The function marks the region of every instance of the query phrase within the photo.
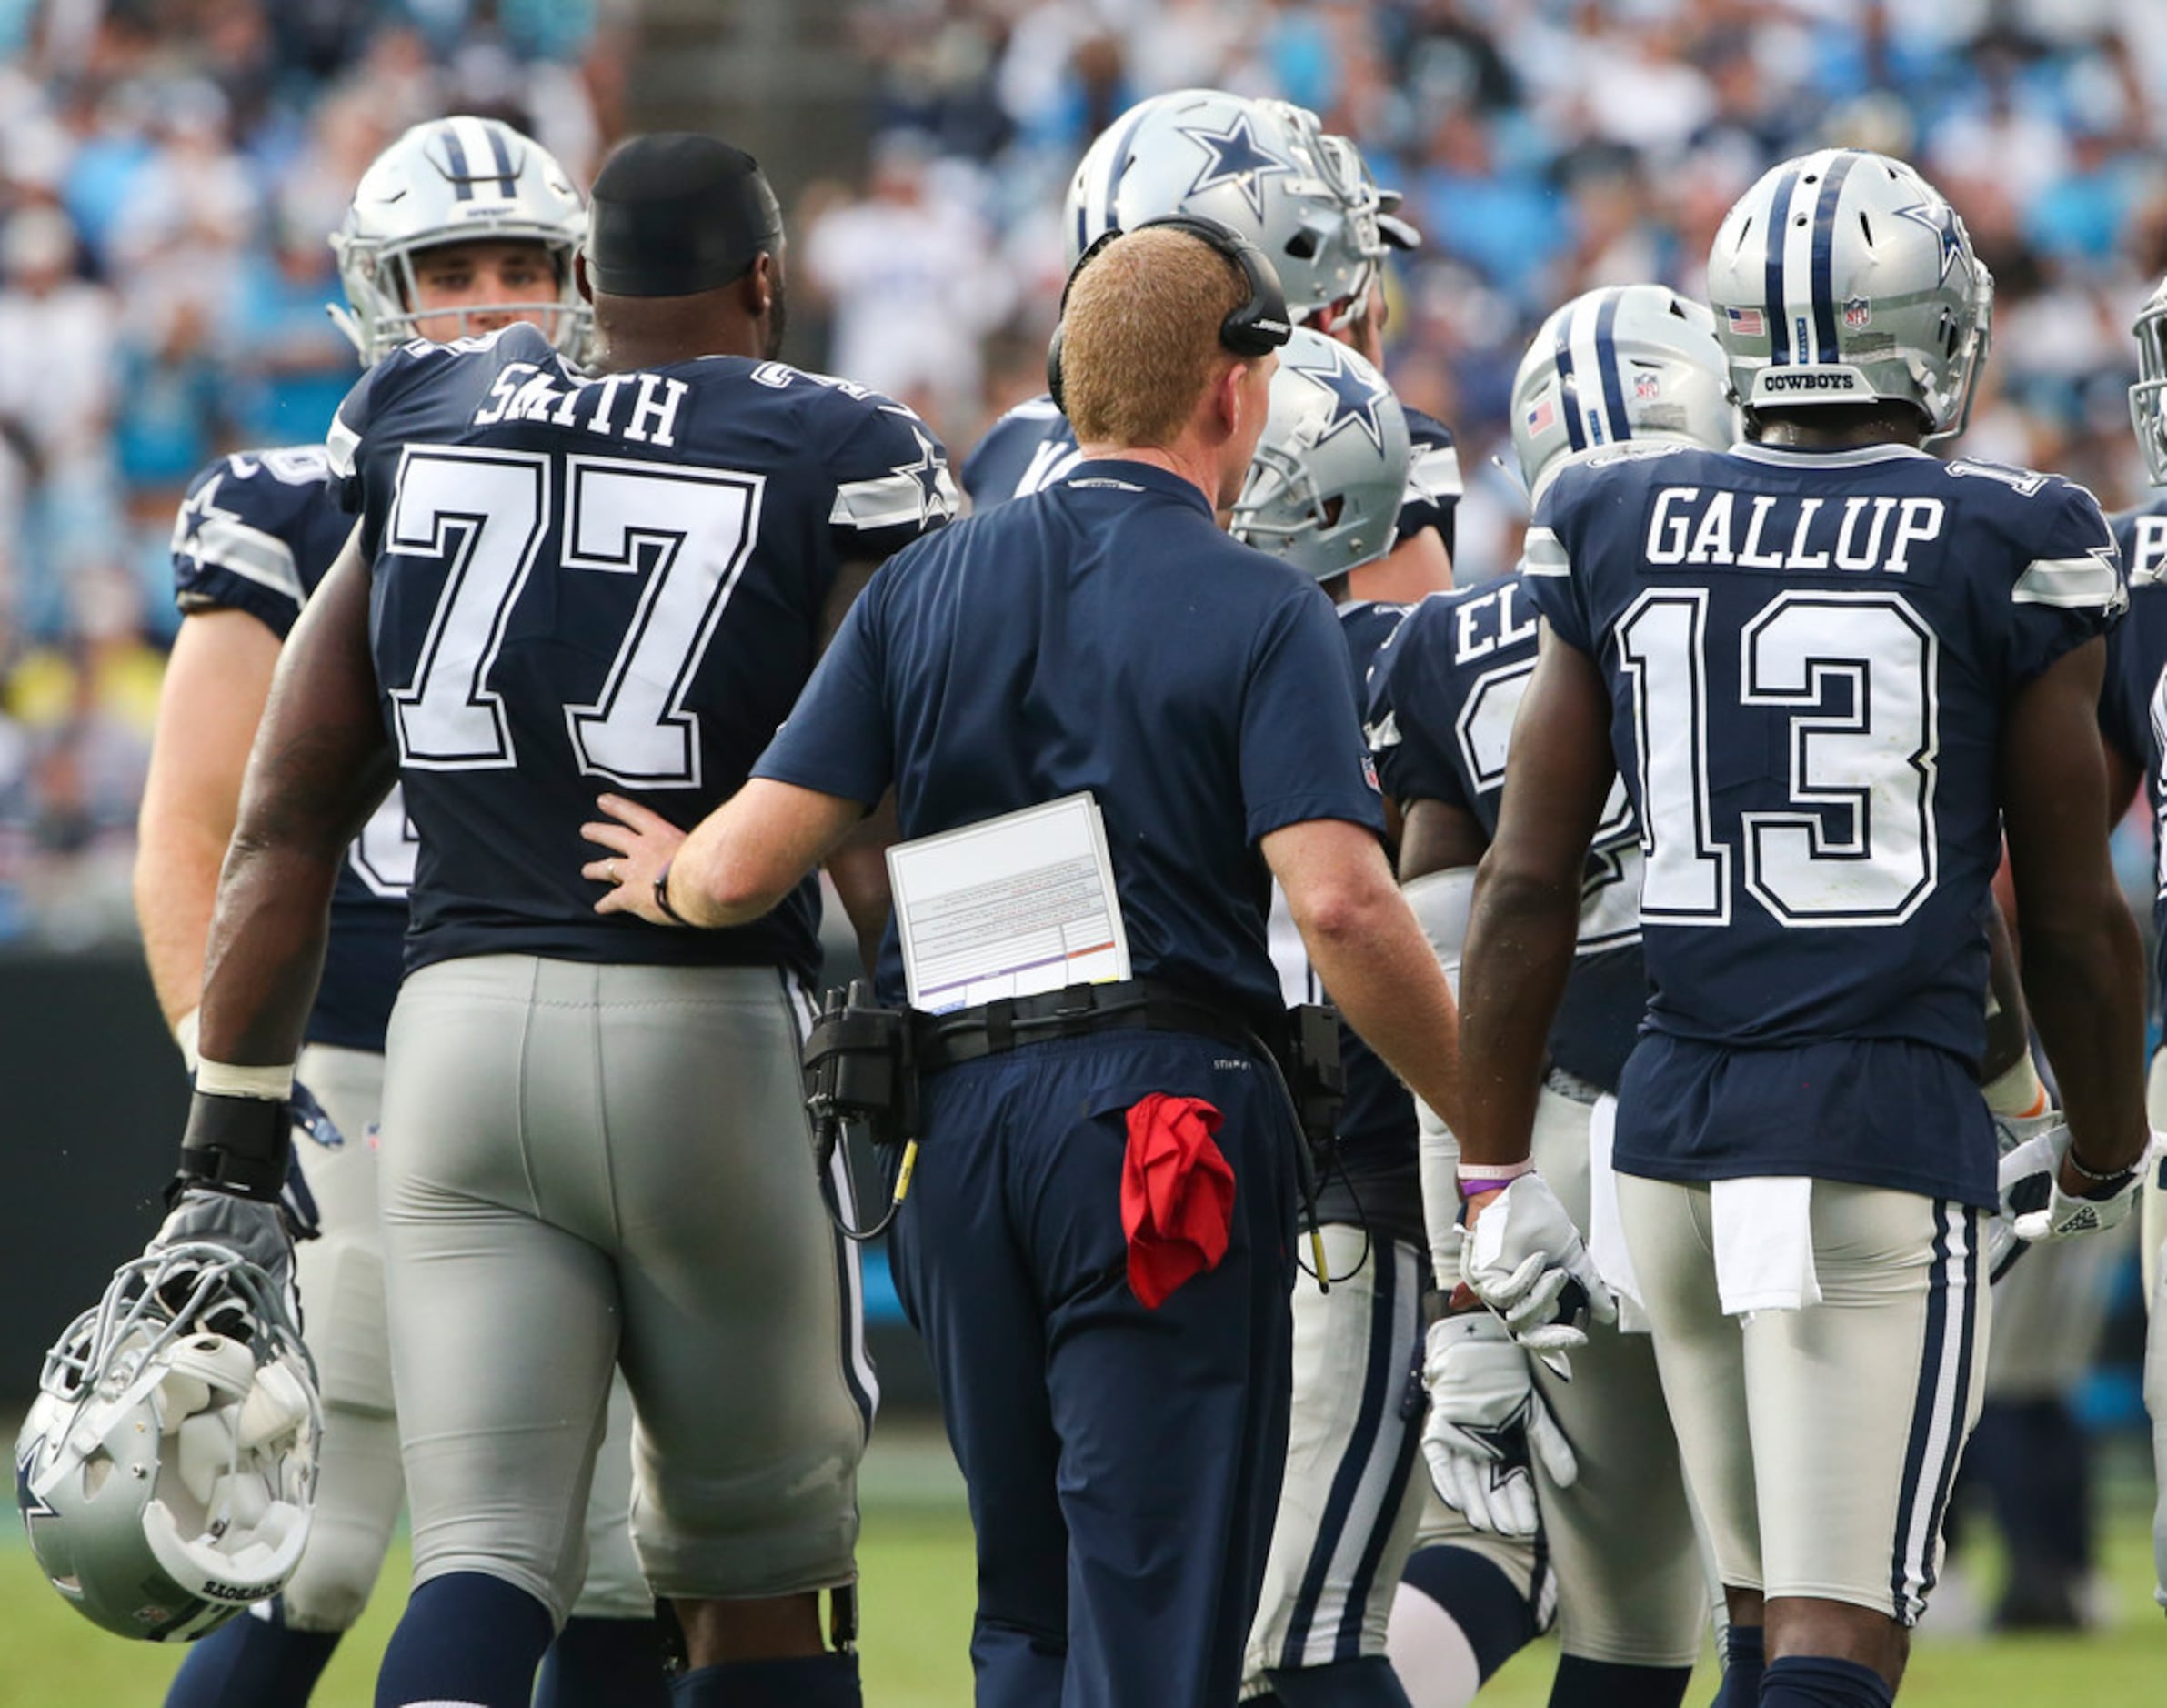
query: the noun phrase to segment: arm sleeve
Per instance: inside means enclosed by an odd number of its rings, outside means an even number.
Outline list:
[[[2167,593],[2148,593],[2132,588],[2131,610],[2108,632],[2106,666],[2098,714],[2102,738],[2140,772],[2147,768],[2151,738],[2151,687],[2167,660],[2157,657],[2151,659],[2148,677],[2145,642],[2155,625],[2146,620],[2154,614],[2146,608],[2151,601],[2167,598]]]
[[[883,652],[879,629],[885,593],[894,572],[884,567],[853,605],[790,713],[750,772],[752,776],[785,782],[871,807],[880,799],[893,779],[893,732],[883,690]]]
[[[1239,730],[1239,766],[1249,838],[1252,842],[1288,824],[1327,819],[1349,820],[1382,834],[1384,822],[1379,786],[1363,738],[1352,665],[1328,598],[1314,586],[1299,589],[1281,606],[1261,633],[1243,694]]]
[[[924,421],[906,407],[875,394],[866,394],[851,411],[853,418],[828,457],[828,469],[836,489],[829,517],[830,536],[838,560],[880,559],[950,520],[959,508],[959,497],[948,468],[946,448]]]
[[[1368,731],[1385,792],[1396,800],[1435,799],[1463,807],[1468,804],[1451,755],[1453,718],[1450,706],[1444,703],[1447,655],[1440,650],[1450,646],[1450,606],[1432,600],[1413,610],[1379,658],[1371,677]]]
[[[1568,468],[1554,479],[1539,504],[1524,541],[1521,567],[1526,595],[1561,641],[1591,657],[1596,653],[1594,626],[1588,608],[1583,568],[1575,565],[1569,542],[1573,537],[1570,510],[1561,496],[1570,491],[1576,471]]]
[[[2042,673],[2063,655],[2112,628],[2126,608],[2128,598],[2120,549],[2094,498],[2081,486],[2056,480],[2040,497],[2037,526],[2025,528],[2021,542],[2029,554],[2010,591],[2005,670],[2007,687],[2016,689]]]
[[[292,539],[294,515],[299,505],[321,501],[315,491],[269,483],[259,463],[252,467],[236,458],[223,458],[197,474],[176,518],[171,548],[176,606],[185,613],[221,608],[241,609],[259,619],[283,642],[298,618],[306,594]]]
[[[1450,430],[1431,419],[1410,412],[1409,423],[1413,442],[1405,490],[1398,518],[1398,538],[1406,538],[1428,527],[1438,529],[1449,554],[1454,551],[1457,506],[1463,493],[1463,477]]]

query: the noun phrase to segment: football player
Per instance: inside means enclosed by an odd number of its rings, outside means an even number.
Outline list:
[[[1381,267],[1387,248],[1413,248],[1420,237],[1395,212],[1398,195],[1379,189],[1350,141],[1324,133],[1315,114],[1283,101],[1249,99],[1218,91],[1191,88],[1153,97],[1125,112],[1093,142],[1072,179],[1064,222],[1071,265],[1103,233],[1174,213],[1218,218],[1259,244],[1273,261],[1297,322],[1332,337],[1379,368],[1386,310]],[[1413,447],[1392,551],[1352,571],[1351,596],[1359,600],[1405,602],[1450,585],[1453,524],[1462,481],[1450,430],[1419,411],[1403,410]],[[1074,433],[1048,396],[1013,408],[990,428],[962,465],[962,484],[978,509],[1036,491],[1070,473],[1078,458]]]
[[[278,1238],[264,1190],[287,1139],[272,1103],[290,1076],[343,846],[397,776],[419,838],[404,981],[388,1031],[381,1161],[387,1312],[416,1542],[416,1588],[382,1665],[376,1701],[525,1708],[537,1664],[577,1589],[583,1548],[567,1517],[589,1481],[614,1365],[624,1369],[637,1410],[634,1541],[654,1593],[672,1603],[691,1666],[674,1701],[817,1708],[860,1700],[850,1640],[856,1473],[875,1400],[855,1255],[829,1227],[806,1154],[797,1030],[817,961],[818,889],[808,881],[758,927],[697,936],[596,915],[573,855],[598,779],[679,816],[701,814],[740,785],[872,567],[953,510],[943,450],[912,412],[883,397],[772,360],[782,321],[781,223],[772,192],[750,156],[708,137],[667,133],[627,142],[602,169],[576,273],[604,353],[590,378],[526,324],[448,347],[409,343],[374,367],[342,407],[328,439],[330,470],[360,525],[295,628],[256,745],[214,925],[180,1216],[225,1214],[237,1242]],[[885,908],[877,853],[839,874],[860,909]],[[817,1603],[834,1592],[838,1653],[826,1652]]]
[[[396,786],[346,852],[335,891],[324,973],[298,1073],[317,1101],[297,1150],[299,1180],[316,1229],[296,1256],[310,1344],[323,1380],[326,1423],[314,1535],[301,1568],[278,1598],[191,1648],[168,1696],[168,1708],[290,1708],[306,1701],[336,1644],[367,1603],[405,1493],[385,1332],[376,1151],[385,1031],[397,987],[416,843]],[[141,814],[135,900],[155,988],[190,1061],[216,879],[238,811],[241,779],[283,643],[353,527],[327,488],[322,445],[237,453],[198,475],[176,521],[173,549],[181,623],[162,692],[157,735]],[[365,173],[334,246],[348,305],[336,315],[368,367],[415,337],[447,341],[527,319],[576,357],[586,341],[587,312],[572,284],[572,257],[587,217],[576,186],[548,152],[497,120],[454,116],[413,126]],[[630,1488],[629,1402],[620,1392],[589,1507],[587,1583],[547,1670],[544,1703],[661,1703],[664,1687],[649,1598],[626,1535]]]
[[[1588,849],[1619,773],[1642,826],[1641,929],[1651,993],[1641,1038],[1621,1072],[1612,1151],[1624,1255],[1620,1288],[1644,1307],[1687,1480],[1711,1540],[1733,1628],[1764,1630],[1763,1708],[1885,1708],[1939,1569],[1941,1506],[1978,1403],[1986,1303],[1982,1231],[1999,1208],[2022,1240],[2077,1236],[2128,1216],[2145,1150],[2141,949],[2106,854],[2106,779],[2094,728],[2107,628],[2125,602],[2117,549],[2091,495],[2051,475],[1926,455],[1924,443],[1961,431],[1986,340],[1992,287],[1953,208],[1909,166],[1869,152],[1827,150],[1780,164],[1734,206],[1714,239],[1708,286],[1749,439],[1732,451],[1599,457],[1559,474],[1535,513],[1525,581],[1544,628],[1515,731],[1512,779],[1474,891],[1463,966],[1468,1059],[1484,1060],[1460,1126],[1467,1282],[1528,1345],[1570,1349],[1613,1303],[1528,1150],[1547,1038],[1573,958]],[[2019,1147],[1997,1172],[1994,1127],[1979,1089],[1990,890],[2007,829],[2026,994],[2062,1089],[2069,1125]],[[1725,1701],[1753,1701],[1748,1668],[1731,1669]]]
[[[1420,1333],[1424,1245],[1411,1096],[1350,1027],[1339,1034],[1346,1085],[1331,1167],[1319,1186],[1316,1207],[1329,1291],[1299,1277],[1292,1295],[1294,1363],[1289,1441],[1261,1595],[1245,1658],[1244,1700],[1290,1707],[1405,1705],[1383,1648],[1392,1594],[1420,1506],[1413,1481],[1417,1420],[1406,1381]],[[1229,526],[1234,536],[1313,575],[1335,603],[1359,680],[1406,608],[1352,598],[1349,582],[1392,550],[1411,450],[1404,414],[1382,376],[1363,357],[1314,329],[1297,328],[1279,356],[1267,425]],[[1269,924],[1272,954],[1289,1005],[1327,1000],[1284,899],[1276,889]]]
[[[1571,1358],[1570,1380],[1522,1352],[1497,1318],[1471,1300],[1453,1306],[1428,1331],[1430,1417],[1423,1439],[1437,1491],[1392,1616],[1392,1653],[1417,1708],[1463,1708],[1488,1677],[1557,1613],[1562,1640],[1552,1708],[1675,1708],[1699,1652],[1707,1597],[1674,1445],[1647,1335],[1600,1327]],[[1514,718],[1535,663],[1538,624],[1523,578],[1516,574],[1422,601],[1389,640],[1370,674],[1369,728],[1384,787],[1403,813],[1400,875],[1448,968],[1456,973],[1474,869],[1495,829]],[[1729,377],[1711,312],[1657,284],[1591,291],[1554,312],[1538,332],[1515,377],[1510,417],[1521,480],[1537,503],[1563,468],[1594,457],[1681,445],[1721,451],[1736,438]],[[1590,1136],[1607,1147],[1620,1070],[1634,1041],[1647,994],[1637,909],[1641,865],[1638,823],[1620,787],[1606,805],[1583,881],[1577,949],[1534,1116],[1533,1157],[1583,1233],[1590,1227]],[[1460,1278],[1453,1136],[1423,1110],[1424,1182],[1437,1285],[1449,1298]]]
[[[2142,782],[2158,829],[2167,826],[2167,494],[2112,518],[2129,577],[2129,613],[2109,636],[2107,672],[2099,710],[2108,764],[2111,819],[2120,819]],[[2144,1294],[2150,1321],[2144,1392],[2152,1421],[2160,1492],[2154,1521],[2156,1596],[2167,1607],[2167,1150],[2157,1154],[2142,1205],[2141,1240]],[[2130,390],[2132,419],[2148,475],[2155,487],[2167,487],[2167,417],[2161,407],[2167,395],[2167,283],[2162,283],[2135,321],[2140,376]],[[2154,1127],[2167,1127],[2167,1049],[2152,1057],[2147,1088],[2148,1112]],[[2154,929],[2167,925],[2167,836],[2160,839]],[[2153,973],[2155,1000],[2167,1002],[2167,937],[2158,944]]]

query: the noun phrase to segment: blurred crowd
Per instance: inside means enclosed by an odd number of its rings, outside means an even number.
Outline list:
[[[1141,96],[1197,84],[1294,98],[1358,140],[1426,242],[1392,264],[1389,356],[1403,396],[1457,428],[1469,489],[1459,527],[1463,575],[1493,574],[1511,563],[1525,513],[1516,487],[1490,460],[1504,447],[1507,387],[1525,340],[1550,306],[1595,285],[1659,277],[1696,292],[1710,237],[1728,204],[1773,159],[1828,141],[1877,147],[1914,159],[1956,202],[1998,280],[1993,352],[1968,450],[2071,473],[2118,507],[2142,492],[2123,395],[2135,361],[2128,325],[2167,260],[2167,5],[2153,0],[824,0],[865,65],[863,167],[816,180],[793,199],[793,357],[909,397],[960,455],[1004,407],[1036,391],[1065,260],[1060,209],[1076,157],[1101,126]],[[0,936],[80,940],[125,928],[125,865],[162,644],[172,625],[165,547],[187,477],[221,449],[316,439],[355,367],[321,306],[338,291],[325,241],[367,159],[412,119],[464,108],[528,127],[584,180],[624,121],[624,85],[640,0],[0,0]],[[801,184],[826,136],[777,176]]]
[[[1550,307],[1591,286],[1656,277],[1697,294],[1713,230],[1734,198],[1776,159],[1831,142],[1873,147],[1914,160],[1957,205],[1998,281],[1992,366],[1967,447],[1977,455],[2059,469],[2092,485],[2110,506],[2133,501],[2141,483],[2123,397],[2134,363],[2130,321],[2167,266],[2167,8],[2153,0],[868,0],[855,13],[859,42],[880,69],[872,163],[862,189],[823,188],[800,230],[853,377],[912,393],[958,443],[986,414],[1029,389],[1064,261],[1059,214],[1070,168],[1093,133],[1136,98],[1200,84],[1296,99],[1357,140],[1426,242],[1395,265],[1390,367],[1404,397],[1457,427],[1470,489],[1460,527],[1465,568],[1481,574],[1510,567],[1522,512],[1516,490],[1488,461],[1503,442],[1508,387],[1526,339]],[[909,339],[880,336],[898,301],[915,309]]]
[[[586,0],[0,0],[0,939],[82,943],[129,934],[128,866],[165,643],[174,626],[168,546],[176,507],[192,474],[216,455],[245,446],[317,441],[356,372],[354,353],[323,311],[339,293],[327,242],[366,163],[409,123],[452,110],[499,115],[537,136],[584,180],[621,121],[624,5]]]

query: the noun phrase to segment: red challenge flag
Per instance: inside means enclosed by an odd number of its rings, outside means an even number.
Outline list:
[[[1234,1172],[1212,1137],[1223,1120],[1219,1110],[1202,1099],[1152,1092],[1127,1110],[1127,1145],[1120,1191],[1122,1221],[1129,1246],[1128,1269],[1130,1289],[1147,1308],[1156,1309],[1190,1277],[1216,1267],[1227,1250],[1235,1191]]]

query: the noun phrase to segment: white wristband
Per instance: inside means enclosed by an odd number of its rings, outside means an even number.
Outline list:
[[[195,1090],[205,1094],[249,1098],[282,1102],[290,1098],[294,1081],[294,1066],[290,1063],[281,1066],[249,1066],[224,1063],[205,1059],[198,1061],[196,1071]]]
[[[200,1009],[192,1009],[174,1021],[171,1026],[172,1034],[183,1055],[186,1070],[193,1074],[198,1066],[197,1039],[200,1021]]]
[[[2035,1118],[2045,1113],[2049,1106],[2047,1092],[2030,1053],[2027,1050],[2011,1067],[1981,1087],[1981,1091],[1991,1111],[2001,1116],[2018,1119]]]

